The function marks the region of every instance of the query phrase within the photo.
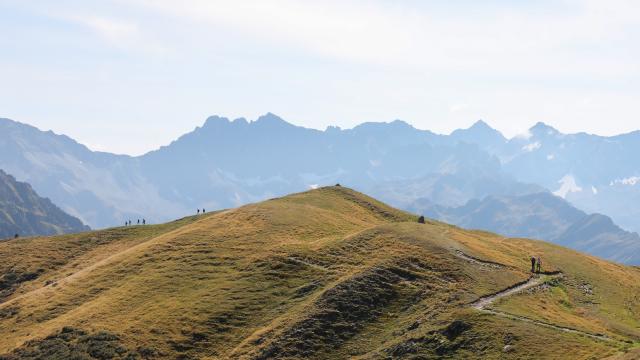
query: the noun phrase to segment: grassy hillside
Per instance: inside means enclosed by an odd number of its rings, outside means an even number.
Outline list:
[[[394,209],[354,191],[341,187],[328,187],[247,206],[154,226],[118,228],[67,236],[10,240],[0,243],[0,352],[6,358],[171,358],[244,359],[297,358],[427,358],[441,356],[456,358],[588,358],[619,357],[632,350],[640,337],[640,270],[618,265],[544,242],[503,238],[490,233],[467,231],[438,222],[418,223],[415,216]],[[529,255],[541,255],[548,275],[542,275],[529,284]],[[495,293],[481,309],[470,305],[480,298]],[[524,290],[507,295],[501,291],[521,282]]]

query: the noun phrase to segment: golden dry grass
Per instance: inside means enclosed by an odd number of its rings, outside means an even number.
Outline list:
[[[637,341],[640,273],[634,268],[621,266],[543,242],[520,239],[506,239],[486,232],[467,231],[439,222],[416,223],[417,217],[397,210],[345,187],[329,187],[161,225],[112,229],[58,237],[21,239],[0,243],[0,274],[32,274],[37,278],[13,283],[0,300],[0,355],[22,347],[37,346],[39,340],[69,326],[89,332],[107,331],[116,335],[127,349],[153,349],[144,356],[164,358],[383,358],[387,357],[522,358],[561,358],[569,353],[573,358],[599,358],[620,353]],[[584,331],[605,334],[616,341],[603,341],[475,311],[466,306],[481,295],[495,292],[528,278],[529,255],[542,254],[546,269],[563,271],[565,278],[535,291],[506,298],[494,305],[495,309]],[[471,257],[504,265],[500,269],[460,258],[459,251]],[[587,283],[593,295],[584,292]]]

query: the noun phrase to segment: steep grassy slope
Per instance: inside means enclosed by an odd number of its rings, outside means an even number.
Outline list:
[[[634,268],[613,264],[544,242],[504,238],[484,232],[470,232],[438,222],[416,223],[418,219],[344,187],[329,187],[157,226],[119,228],[77,235],[9,241],[0,245],[2,283],[16,274],[34,274],[10,283],[0,299],[0,352],[7,358],[67,357],[110,358],[235,358],[258,359],[283,358],[420,358],[442,356],[457,358],[597,358],[622,355],[638,341],[640,272]],[[532,253],[543,256],[546,271],[562,273],[540,279],[541,285],[498,300],[481,311],[469,305],[482,296],[495,293],[530,279],[528,258]]]

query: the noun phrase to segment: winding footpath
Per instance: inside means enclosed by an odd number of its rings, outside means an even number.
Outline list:
[[[501,298],[509,296],[525,290],[533,288],[540,285],[542,282],[542,277],[538,275],[534,275],[524,282],[518,283],[514,285],[496,293],[480,297],[480,298],[471,304],[471,308],[472,307],[478,310],[485,310],[485,308]],[[551,275],[555,277],[560,277],[562,273]]]
[[[510,319],[530,323],[539,326],[554,329],[559,331],[577,334],[598,340],[611,342],[616,340],[601,334],[595,334],[567,327],[565,327],[541,321],[518,315],[508,313],[493,309],[488,309],[488,307],[499,299],[513,295],[529,289],[532,289],[542,285],[545,279],[542,275],[547,276],[547,279],[560,278],[564,276],[562,272],[552,272],[541,274],[535,274],[525,281],[513,285],[498,292],[480,297],[475,301],[468,305],[477,310],[485,313]],[[455,250],[455,255],[477,265],[497,269],[507,267],[504,265],[489,261],[476,258],[468,255],[459,250]]]

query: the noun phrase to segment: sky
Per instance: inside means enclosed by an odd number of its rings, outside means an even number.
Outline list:
[[[297,125],[321,129],[333,124],[347,129],[365,121],[404,120],[416,127],[446,134],[457,128],[466,128],[480,118],[509,137],[520,134],[540,120],[564,132],[584,132],[611,135],[640,129],[640,2],[619,0],[551,1],[460,0],[444,1],[341,0],[337,1],[98,0],[23,1],[0,0],[0,116],[68,135],[95,150],[138,155],[165,144],[203,124],[208,115],[253,119],[270,111]]]

